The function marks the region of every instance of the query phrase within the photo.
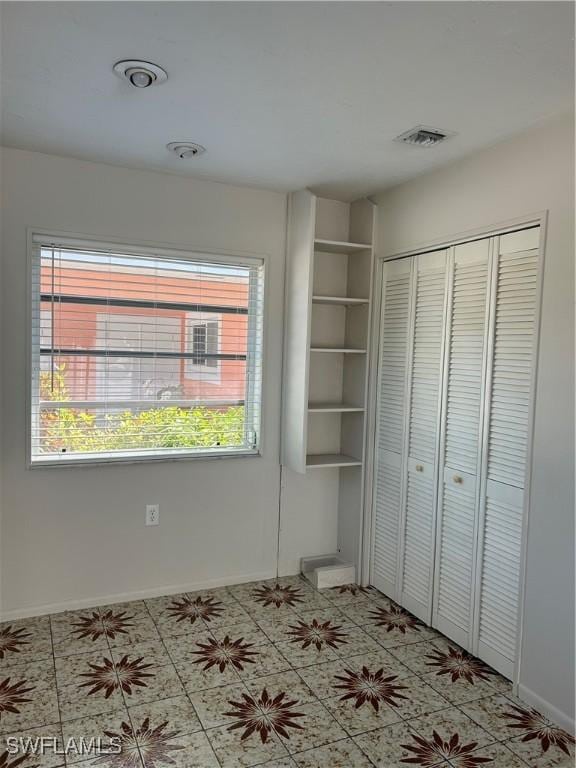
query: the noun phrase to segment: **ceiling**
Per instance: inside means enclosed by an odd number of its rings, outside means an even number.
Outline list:
[[[1,131],[4,145],[98,161],[284,190],[308,187],[323,195],[346,200],[382,189],[456,159],[573,108],[574,86],[573,46],[574,6],[569,2],[205,2],[2,2]],[[145,90],[132,89],[112,74],[113,63],[129,57],[156,62],[170,73],[167,83]],[[394,137],[419,123],[456,132],[456,136],[431,150],[394,143]],[[186,162],[170,155],[164,145],[173,140],[192,140],[207,146],[206,154]]]

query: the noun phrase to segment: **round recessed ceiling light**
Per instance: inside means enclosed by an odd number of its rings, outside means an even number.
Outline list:
[[[167,150],[181,159],[191,159],[197,157],[205,152],[205,147],[194,142],[176,141],[178,142],[172,142],[166,145]]]
[[[155,85],[159,84],[167,80],[168,76],[165,70],[158,66],[152,63],[138,60],[123,60],[118,62],[114,65],[113,70],[117,76],[126,81],[135,88],[143,89]]]

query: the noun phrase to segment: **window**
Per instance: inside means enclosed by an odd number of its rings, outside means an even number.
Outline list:
[[[259,449],[263,313],[263,262],[258,259],[166,254],[98,247],[66,240],[53,243],[47,238],[34,236],[32,278],[32,379],[30,452],[32,464],[257,453]]]
[[[186,361],[186,377],[194,379],[201,377],[215,381],[220,379],[220,363],[218,358],[221,320],[219,316],[210,318],[200,313],[188,313],[186,324],[186,350],[194,355]]]

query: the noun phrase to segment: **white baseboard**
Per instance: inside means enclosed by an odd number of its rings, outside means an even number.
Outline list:
[[[0,613],[0,621],[10,621],[66,611],[92,608],[98,606],[171,595],[181,593],[214,588],[274,578],[276,574],[275,570],[209,580],[176,585],[168,585],[157,588],[150,588],[145,590],[111,594],[98,596],[92,598],[73,600],[8,611]]]
[[[575,732],[575,721],[568,715],[532,691],[519,683],[517,693],[519,698],[543,714],[556,724],[573,735]]]

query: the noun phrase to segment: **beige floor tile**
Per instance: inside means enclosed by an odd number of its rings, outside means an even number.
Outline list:
[[[84,682],[86,673],[90,673],[93,668],[104,666],[108,660],[108,664],[113,665],[113,660],[112,655],[108,649],[103,648],[95,651],[59,657],[55,658],[56,681],[59,688],[77,684]]]
[[[267,736],[266,742],[262,743],[260,736],[256,732],[242,740],[243,728],[230,730],[230,725],[209,729],[206,734],[222,768],[246,768],[257,765],[276,766],[281,766],[288,753],[278,737],[273,734]]]
[[[285,691],[287,695],[291,699],[295,699],[300,703],[308,703],[316,701],[316,697],[312,691],[295,671],[288,671],[268,676],[246,681],[246,685],[249,691],[252,696],[258,696],[262,693],[263,689],[270,691]]]
[[[434,671],[435,668],[431,665],[433,658],[432,654],[440,649],[438,643],[434,640],[422,640],[422,641],[405,645],[400,645],[390,648],[389,651],[392,655],[404,664],[415,674],[426,675]]]
[[[130,724],[130,719],[127,709],[124,708],[88,717],[68,721],[63,724],[63,738],[65,743],[70,744],[70,750],[67,749],[66,762],[70,765],[93,760],[97,755],[97,740],[100,739],[102,744],[105,748],[109,746],[110,740],[105,731],[121,734],[123,723]],[[71,747],[75,744],[76,750]],[[91,742],[92,738],[96,741]]]
[[[0,623],[0,676],[7,668],[17,664],[21,664],[52,657],[52,643],[49,617],[42,617],[9,622]]]
[[[298,673],[303,680],[319,699],[336,696],[338,690],[334,687],[339,683],[335,676],[343,674],[345,665],[339,660],[298,669]]]
[[[147,717],[152,724],[168,722],[168,730],[177,731],[181,734],[196,733],[202,727],[199,719],[192,704],[187,696],[180,696],[147,703],[128,708],[129,714],[134,727],[139,728]]]
[[[304,648],[301,642],[292,640],[287,642],[277,643],[276,647],[293,668],[298,668],[323,663],[336,660],[338,657],[333,648],[322,642],[319,650],[313,643]]]
[[[399,723],[387,726],[383,728],[355,736],[353,740],[368,757],[376,768],[406,768],[407,764],[404,760],[412,758],[414,754],[403,745],[413,746],[415,733],[408,723]],[[447,765],[443,759],[439,758],[437,762],[433,761],[426,763],[424,768],[431,768],[435,765]]]
[[[494,736],[495,740],[507,740],[523,732],[523,731],[511,726],[516,725],[514,705],[523,706],[521,702],[516,702],[504,696],[498,694],[460,705],[463,711],[483,728]]]
[[[348,627],[343,629],[345,642],[337,645],[334,651],[337,656],[341,658],[346,659],[350,657],[378,652],[382,650],[381,645],[366,633],[363,628],[357,627]]]
[[[223,640],[227,636],[232,640],[242,639],[244,643],[249,643],[255,646],[269,643],[270,639],[262,630],[254,620],[244,622],[236,623],[229,625],[210,627],[211,632],[214,637],[219,640]]]
[[[176,670],[189,694],[199,691],[239,682],[239,675],[235,668],[231,665],[226,666],[222,672],[218,666],[214,666],[208,669],[204,669],[205,664],[194,663],[194,660],[188,660],[184,662],[177,662],[175,666]]]
[[[203,727],[207,729],[234,722],[234,718],[224,713],[235,710],[230,701],[241,702],[243,694],[248,694],[247,688],[241,683],[235,683],[229,685],[188,694]]]
[[[451,705],[449,701],[428,685],[426,685],[420,677],[404,677],[398,679],[398,683],[405,687],[399,692],[407,698],[399,699],[397,709],[398,713],[404,720],[408,720],[440,710],[449,708]]]
[[[380,728],[402,720],[395,707],[389,706],[383,702],[379,702],[377,711],[368,701],[357,708],[354,700],[343,700],[341,695],[334,698],[324,699],[323,702],[337,721],[346,731],[349,735],[353,735]],[[344,690],[340,693],[344,696]]]
[[[482,728],[456,707],[451,707],[432,714],[428,714],[408,721],[411,726],[420,736],[431,739],[435,730],[443,740],[447,741],[458,733],[460,743],[476,743],[479,747],[494,743],[497,739]]]
[[[253,657],[254,663],[244,665],[242,670],[238,670],[239,676],[245,681],[264,676],[290,670],[291,666],[279,650],[272,644],[262,645],[257,648],[257,654]]]
[[[126,682],[122,688],[122,693],[127,707],[182,695],[186,692],[172,663],[160,666],[154,666],[144,671],[151,673],[151,677],[142,678],[140,682],[132,682],[130,672],[125,675]],[[116,666],[121,683],[123,679],[121,667]],[[135,660],[130,658],[130,662]]]
[[[59,719],[57,695],[52,660],[43,660],[33,663],[14,666],[9,668],[0,674],[0,734],[30,729],[39,726],[56,723]]]
[[[525,740],[525,736],[519,736],[505,743],[507,747],[526,764],[532,768],[573,768],[575,764],[574,742],[570,735],[558,729],[560,732],[553,743],[548,744],[547,749],[538,737]]]
[[[493,695],[495,689],[488,681],[477,678],[473,678],[473,683],[461,677],[453,681],[450,674],[443,674],[433,673],[425,675],[421,678],[424,681],[451,703],[457,705],[472,701],[486,696]]]
[[[103,714],[124,708],[124,701],[117,683],[111,674],[109,679],[110,687],[106,690],[100,690],[90,694],[90,688],[74,684],[58,689],[58,703],[62,722]],[[107,690],[111,692],[106,696]]]
[[[372,763],[362,752],[358,746],[349,738],[294,755],[294,758],[299,768],[372,768]]]
[[[483,747],[481,747],[468,754],[449,756],[448,760],[450,765],[454,768],[484,768],[522,768],[526,768],[526,764],[518,757],[504,744],[493,744]],[[478,762],[479,757],[483,762]],[[491,762],[484,762],[484,760],[488,760]]]
[[[289,634],[294,626],[298,626],[298,621],[302,618],[291,610],[280,614],[270,616],[267,611],[265,615],[256,617],[257,624],[267,637],[273,642],[280,643],[289,641],[291,635]]]
[[[112,647],[110,655],[116,664],[119,664],[126,655],[131,659],[142,657],[144,663],[159,666],[172,663],[171,658],[164,644],[159,640],[144,641]]]
[[[158,759],[158,733],[139,736],[138,741],[144,768],[159,768],[159,766],[170,765],[176,768],[221,768],[206,734],[202,732],[185,735],[178,734],[167,740],[162,747],[165,752],[165,757]],[[170,728],[166,725],[165,731]]]
[[[136,617],[132,626],[127,627],[125,632],[115,633],[114,637],[108,636],[108,643],[111,648],[120,648],[129,645],[134,645],[145,642],[160,641],[160,636],[155,624],[150,616]]]
[[[425,640],[433,640],[436,636],[435,631],[425,626],[419,626],[403,630],[396,628],[390,629],[385,626],[378,626],[374,621],[364,625],[365,631],[383,647],[391,649],[395,647],[418,643]]]
[[[321,702],[306,704],[299,704],[294,708],[298,713],[302,713],[304,717],[299,717],[296,721],[301,728],[288,728],[289,739],[284,738],[283,742],[289,753],[291,754],[318,747],[344,738],[348,735],[332,716],[327,708],[325,708]]]
[[[379,647],[378,651],[365,654],[361,654],[344,659],[341,659],[341,663],[348,669],[355,671],[360,671],[363,667],[367,667],[371,671],[375,672],[382,668],[384,676],[395,676],[399,679],[413,676],[413,672],[400,662],[386,650]]]
[[[64,765],[63,745],[61,725],[58,723],[50,726],[44,726],[20,732],[7,734],[0,738],[0,755],[6,751],[10,753],[10,760],[16,761],[27,755],[29,758],[18,764],[23,768],[34,766],[38,768],[59,768]],[[5,768],[9,768],[10,764]]]

